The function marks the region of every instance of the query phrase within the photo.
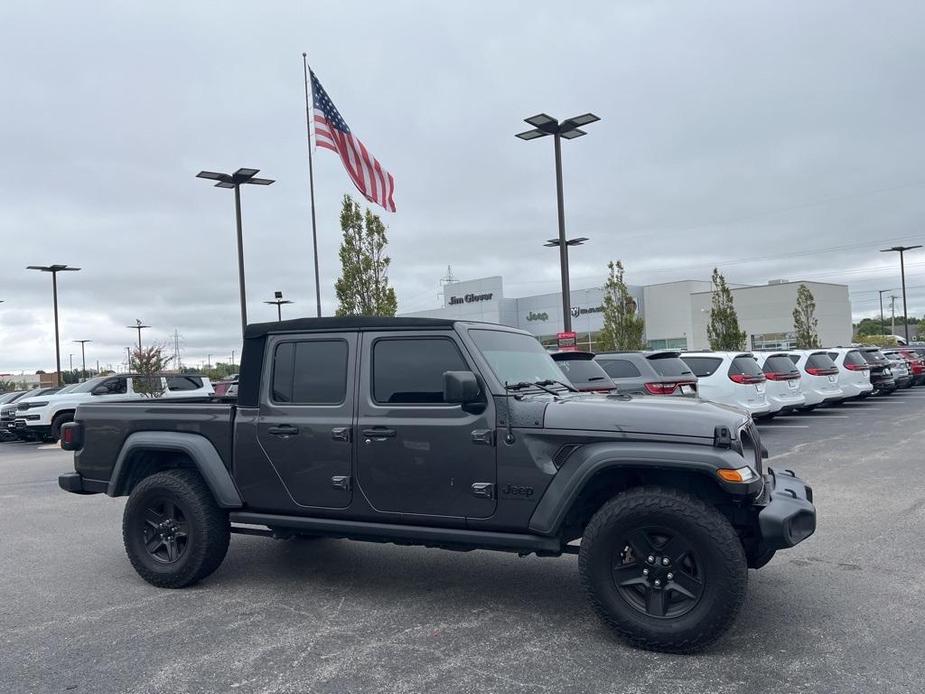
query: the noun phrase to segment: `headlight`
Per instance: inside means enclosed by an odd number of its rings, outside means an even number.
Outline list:
[[[745,466],[737,469],[733,469],[721,468],[716,471],[719,478],[727,482],[746,484],[760,479],[753,468],[749,466]]]

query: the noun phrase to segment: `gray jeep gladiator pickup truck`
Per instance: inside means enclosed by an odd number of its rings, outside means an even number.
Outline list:
[[[319,318],[250,325],[245,334],[237,403],[148,401],[81,405],[62,431],[62,447],[75,451],[75,471],[59,477],[59,486],[72,493],[126,496],[122,538],[136,572],[157,587],[180,588],[209,576],[223,562],[231,533],[345,538],[459,550],[489,549],[544,556],[578,555],[579,576],[595,611],[621,636],[640,647],[680,652],[699,650],[729,628],[746,595],[747,569],[763,567],[777,551],[805,540],[816,528],[811,489],[791,472],[766,469],[757,429],[745,412],[696,399],[577,393],[533,335],[497,325],[421,318]]]

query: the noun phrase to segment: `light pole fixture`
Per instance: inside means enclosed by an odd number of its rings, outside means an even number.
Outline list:
[[[278,312],[278,321],[281,321],[281,305],[285,304],[289,304],[294,303],[290,300],[283,299],[283,293],[280,291],[274,291],[274,300],[270,301],[264,301],[265,304],[272,305],[276,304]]]
[[[902,290],[903,308],[904,330],[906,344],[909,344],[909,331],[907,311],[906,300],[906,288],[904,270],[904,252],[915,249],[922,248],[922,245],[915,245],[911,246],[896,246],[886,249],[881,249],[881,252],[897,252],[900,254],[901,274]]]
[[[149,328],[153,326],[143,324],[140,319],[136,319],[136,324],[132,326],[126,326],[128,329],[137,330],[138,350],[140,351],[142,347],[141,330]]]
[[[579,237],[572,239],[566,239],[566,246],[576,246],[584,244],[585,242],[589,240],[587,237]],[[551,239],[542,245],[546,247],[556,247],[560,246],[561,241],[557,238],[558,239]]]
[[[85,344],[93,341],[88,339],[84,339],[80,340],[73,340],[74,343],[81,343],[82,374],[82,378],[86,378],[87,374],[86,370],[85,353]]]
[[[57,272],[78,271],[82,268],[69,267],[65,264],[56,264],[47,266],[27,266],[27,269],[51,273],[52,277],[53,291],[54,320],[55,332],[56,370],[56,377],[58,386],[62,385],[61,378],[60,350],[59,337],[58,303],[57,294]]]
[[[196,177],[216,181],[215,187],[234,189],[237,242],[239,285],[242,332],[242,338],[247,325],[246,306],[246,295],[243,248],[243,236],[240,197],[240,185],[244,184],[263,185],[271,185],[275,180],[255,177],[259,170],[251,168],[240,168],[232,174],[208,171],[200,171]]]
[[[570,290],[568,272],[568,246],[578,244],[570,244],[566,238],[565,231],[562,172],[561,157],[561,139],[571,140],[587,134],[580,127],[600,120],[599,116],[589,113],[560,121],[546,114],[540,114],[524,120],[535,128],[519,133],[515,136],[526,141],[553,135],[554,141],[558,220],[558,239],[556,244],[559,248],[562,291],[563,321],[564,332],[571,332]]]

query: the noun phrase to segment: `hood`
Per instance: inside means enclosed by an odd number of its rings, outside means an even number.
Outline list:
[[[550,401],[545,411],[544,427],[555,429],[578,429],[664,436],[701,437],[712,441],[716,426],[727,426],[732,433],[749,421],[749,416],[744,410],[694,398],[663,396],[641,396],[576,394]]]

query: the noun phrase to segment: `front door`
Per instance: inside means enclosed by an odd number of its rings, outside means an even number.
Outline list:
[[[308,507],[346,508],[352,499],[352,478],[353,400],[357,334],[313,334],[295,337],[280,336],[273,339],[268,348],[257,428],[258,442],[295,503]]]
[[[484,518],[493,515],[495,507],[496,450],[493,444],[493,404],[490,398],[475,406],[444,403],[443,398],[443,372],[473,370],[470,360],[454,332],[422,331],[418,333],[364,333],[360,377],[357,435],[357,484],[374,508],[380,511],[429,516]]]

